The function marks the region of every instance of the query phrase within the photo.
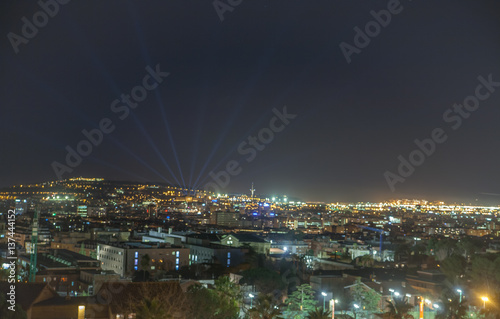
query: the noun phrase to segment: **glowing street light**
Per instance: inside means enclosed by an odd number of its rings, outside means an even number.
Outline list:
[[[486,302],[489,301],[489,298],[485,296],[484,296],[482,297],[481,298],[482,302],[483,300],[483,309],[485,309]]]
[[[325,311],[326,307],[326,299],[327,293],[323,292],[321,293],[322,295],[324,300],[323,307],[323,311]]]
[[[356,304],[353,305],[357,310],[360,306]]]
[[[251,300],[251,304],[250,308],[253,308],[253,299],[255,296],[254,295],[250,293],[249,296]]]
[[[459,293],[459,301],[461,304],[462,300],[462,290],[460,289],[455,290]]]

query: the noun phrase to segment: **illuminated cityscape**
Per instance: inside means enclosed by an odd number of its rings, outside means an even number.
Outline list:
[[[1,0],[0,5],[1,54],[0,71],[0,319],[500,319],[500,149],[497,144],[500,139],[500,0],[375,0],[371,1],[309,0],[118,0],[96,1],[44,0],[29,1]]]
[[[411,315],[417,316],[422,303],[425,317],[439,316],[441,307],[479,316],[486,301],[475,296],[488,293],[488,302],[495,292],[483,287],[477,289],[469,276],[484,276],[476,272],[495,271],[481,268],[486,261],[500,252],[500,207],[469,206],[422,200],[393,200],[380,203],[330,203],[308,202],[282,194],[258,194],[253,185],[247,194],[220,194],[159,184],[112,181],[101,178],[79,178],[13,186],[0,190],[2,209],[16,214],[15,240],[18,260],[15,281],[24,289],[36,283],[50,295],[44,303],[29,308],[35,318],[37,311],[48,311],[42,305],[51,305],[53,314],[77,311],[65,309],[77,301],[87,309],[92,308],[91,297],[98,298],[107,284],[116,282],[128,289],[151,289],[139,283],[153,283],[173,285],[188,295],[192,293],[187,287],[198,282],[204,289],[223,284],[215,278],[230,278],[230,282],[239,292],[235,312],[244,317],[253,310],[253,298],[271,293],[282,314],[289,315],[297,311],[290,302],[296,287],[307,288],[311,304],[320,305],[323,297],[326,311],[331,311],[332,303],[326,304],[327,299],[336,301],[335,313],[367,316],[371,313],[384,313],[390,303],[405,302]],[[8,238],[13,229],[5,218],[0,225],[0,239],[6,279],[10,270]],[[107,305],[113,316],[128,316],[136,312],[111,303]],[[461,273],[457,263],[471,262],[471,269]],[[34,279],[30,280],[32,256],[37,255]],[[36,249],[33,240],[34,217],[38,219]],[[178,308],[179,313],[188,313],[191,306]],[[288,273],[294,275],[296,283],[289,282]],[[462,303],[450,305],[461,297]],[[260,280],[261,275],[270,282]],[[160,286],[153,289],[168,289]]]

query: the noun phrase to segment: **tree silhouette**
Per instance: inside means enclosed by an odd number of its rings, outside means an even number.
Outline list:
[[[306,319],[330,319],[332,315],[331,312],[332,311],[323,310],[323,308],[317,307],[317,308],[311,311],[307,314]]]
[[[298,319],[304,318],[306,313],[312,310],[314,310],[318,302],[314,299],[315,293],[309,284],[303,284],[298,286],[296,290],[289,296],[286,302],[288,304],[286,312],[289,318]]]
[[[408,313],[413,307],[409,304],[406,298],[399,299],[398,297],[398,299],[394,299],[391,301],[387,301],[387,306],[388,310],[385,314],[386,318],[395,319],[414,319],[414,317]]]
[[[138,308],[136,314],[136,319],[159,319],[172,318],[168,316],[164,305],[157,297],[152,299],[144,299],[140,306]]]
[[[272,295],[268,294],[259,294],[252,308],[248,312],[250,319],[278,319],[282,312],[279,305]]]

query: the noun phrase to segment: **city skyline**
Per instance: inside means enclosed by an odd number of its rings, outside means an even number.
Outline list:
[[[500,209],[500,204],[491,203],[471,202],[460,201],[456,202],[446,202],[439,199],[419,198],[412,197],[404,198],[389,198],[376,201],[363,200],[355,201],[338,200],[324,201],[312,201],[295,194],[287,194],[278,192],[272,193],[267,193],[257,192],[253,183],[247,192],[212,192],[201,189],[191,189],[185,188],[179,185],[174,185],[158,182],[144,182],[129,180],[110,180],[97,177],[84,177],[80,176],[61,180],[46,181],[30,184],[21,184],[0,188],[0,199],[5,199],[17,197],[27,199],[36,198],[43,199],[36,190],[49,194],[50,199],[54,199],[60,191],[50,189],[50,187],[60,185],[67,185],[67,183],[80,182],[85,183],[89,182],[96,183],[96,188],[99,183],[109,184],[110,182],[115,188],[120,185],[126,186],[127,188],[134,184],[137,187],[144,187],[144,185],[150,185],[156,187],[163,187],[174,190],[178,196],[198,196],[202,194],[208,195],[212,194],[214,198],[229,198],[238,197],[245,198],[249,201],[271,202],[297,204],[313,204],[336,205],[345,208],[349,205],[366,205],[371,208],[377,205],[400,205],[414,208],[418,205],[429,207],[433,207],[441,209],[445,207],[449,209],[453,207],[475,207],[485,209]],[[78,195],[77,197],[66,199],[71,201],[78,200]],[[71,193],[70,187],[66,191]],[[47,186],[47,190],[43,188]]]
[[[437,3],[421,1],[378,1],[362,4],[322,1],[316,5],[305,2],[264,1],[244,1],[228,10],[214,7],[214,3],[201,1],[186,5],[171,3],[99,3],[93,8],[74,2],[59,5],[57,12],[34,3],[3,2],[0,29],[3,33],[0,90],[4,103],[0,125],[2,130],[0,187],[61,177],[96,176],[112,179],[164,182],[199,188],[215,182],[223,192],[243,193],[253,181],[263,193],[285,193],[315,201],[378,201],[391,198],[424,198],[456,202],[499,204],[500,176],[495,167],[500,155],[494,141],[500,137],[494,121],[500,114],[500,93],[497,89],[500,81],[498,3],[494,1],[448,1]],[[81,158],[68,165],[67,156],[80,147]],[[34,15],[50,11],[47,20],[33,24]],[[218,185],[213,176],[222,177]]]

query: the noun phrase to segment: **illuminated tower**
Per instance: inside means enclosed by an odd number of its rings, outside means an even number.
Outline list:
[[[254,187],[254,183],[252,183],[252,186],[250,190],[251,192],[251,198],[253,199],[254,198],[254,194],[255,190]]]

